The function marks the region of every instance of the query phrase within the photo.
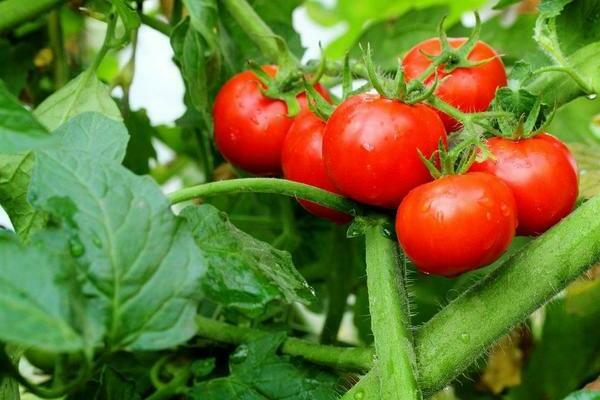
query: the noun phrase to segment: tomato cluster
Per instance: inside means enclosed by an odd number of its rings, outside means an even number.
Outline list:
[[[276,176],[282,173],[285,178],[311,185],[346,196],[364,204],[384,209],[397,209],[396,230],[399,242],[405,253],[422,272],[450,277],[490,264],[506,251],[516,233],[527,235],[541,234],[559,221],[573,209],[578,194],[577,167],[567,146],[547,133],[525,138],[490,137],[486,144],[492,155],[482,162],[475,162],[465,174],[448,174],[434,181],[421,157],[430,158],[447,143],[447,135],[461,128],[459,121],[424,103],[411,104],[377,94],[362,94],[349,97],[338,106],[325,122],[307,108],[306,94],[297,95],[302,110],[297,116],[289,118],[285,102],[264,96],[264,86],[251,71],[246,71],[234,77],[221,88],[214,105],[215,142],[222,155],[234,165],[256,175]],[[447,69],[447,65],[432,66],[432,58],[441,52],[440,39],[430,39],[419,44],[408,52],[402,62],[407,81],[420,77],[426,85],[431,85],[436,75],[435,95],[466,114],[488,110],[498,88],[506,85],[507,79],[503,62],[491,47],[479,40],[467,56],[470,65]],[[315,215],[339,223],[349,222],[350,216],[301,199],[302,206]],[[456,49],[465,43],[465,39],[450,39],[448,44]],[[268,66],[263,69],[272,76],[277,72],[276,67]],[[330,97],[322,86],[316,88],[329,102]],[[423,79],[423,73],[437,69]]]

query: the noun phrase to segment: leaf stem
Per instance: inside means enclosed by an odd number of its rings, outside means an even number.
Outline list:
[[[167,36],[170,36],[172,31],[172,27],[167,23],[159,19],[146,14],[140,14],[140,19],[143,24],[146,25]]]
[[[229,180],[213,182],[181,189],[170,194],[168,196],[172,204],[176,204],[188,200],[201,197],[207,197],[226,194],[252,192],[263,193],[273,193],[308,200],[333,209],[353,215],[358,215],[361,211],[361,207],[353,201],[336,194],[308,185],[283,179],[269,178],[242,178]]]
[[[248,3],[246,0],[222,0],[221,3],[242,29],[258,47],[265,56],[272,62],[277,62],[280,55],[280,51],[277,42],[275,38],[275,34]],[[296,58],[290,52],[290,56],[294,59]]]
[[[3,1],[0,1],[0,34],[18,26],[23,23],[39,17],[48,11],[66,2],[68,0],[30,0],[26,1],[20,0],[7,0]]]
[[[593,89],[572,67],[568,66],[556,65],[541,67],[533,72],[534,75],[549,72],[561,72],[567,74],[586,94],[590,94],[595,93]]]
[[[298,338],[290,337],[285,340],[280,350],[282,353],[303,358],[306,360],[314,363],[345,370],[365,370],[371,367],[373,358],[373,350],[369,348],[355,347],[339,347],[319,344]],[[196,316],[198,335],[215,341],[236,345],[250,341],[264,334],[264,331],[256,329],[236,326],[201,316]]]
[[[376,363],[379,373],[379,379],[380,397],[386,399],[396,399],[417,400],[422,398],[417,382],[416,358],[413,346],[413,336],[410,323],[409,303],[404,282],[405,271],[399,262],[400,258],[397,243],[393,240],[383,235],[381,224],[375,224],[366,228],[366,246],[367,282],[372,329],[377,357]]]

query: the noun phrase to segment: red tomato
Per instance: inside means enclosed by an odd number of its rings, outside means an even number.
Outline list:
[[[438,68],[439,85],[436,90],[436,95],[448,103],[465,112],[478,112],[485,111],[489,106],[495,95],[496,89],[507,85],[507,77],[503,63],[497,53],[486,43],[479,41],[469,55],[468,59],[475,62],[496,57],[483,65],[471,68],[458,68],[449,73],[445,73],[442,66]],[[406,79],[415,79],[431,65],[431,60],[424,55],[439,55],[441,50],[439,38],[433,38],[422,42],[413,47],[406,55],[403,60]],[[460,127],[460,123],[446,114],[439,112],[448,132],[456,130]],[[457,48],[465,42],[466,38],[450,38],[449,42],[452,47]],[[434,78],[433,74],[426,79],[426,83],[431,83]]]
[[[411,105],[369,94],[353,97],[341,104],[332,114],[325,128],[323,147],[323,153],[327,171],[335,186],[345,195],[366,204],[389,208],[396,208],[404,196],[413,188],[432,179],[418,154],[418,149],[428,158],[436,149],[441,139],[445,141],[446,135],[443,124],[435,111],[423,104]]]
[[[262,84],[252,71],[245,71],[236,75],[223,85],[216,97],[213,110],[215,143],[222,155],[233,165],[255,175],[278,175],[281,171],[281,151],[284,139],[294,119],[287,116],[287,106],[283,101],[266,97],[260,91]],[[306,95],[303,93],[297,96],[303,110],[307,108]],[[276,66],[264,66],[263,68],[269,75],[274,76],[277,70]],[[317,89],[329,100],[329,96],[323,86],[317,85]]]
[[[497,137],[489,139],[487,143],[494,157],[480,163],[476,163],[471,167],[471,171],[481,171],[495,175],[507,183],[514,193],[518,210],[519,226],[518,233],[524,235],[537,235],[543,233],[572,211],[578,195],[578,186],[577,167],[574,159],[568,148],[556,138],[547,134],[541,134],[534,137],[515,141]]]
[[[472,172],[462,175],[447,176],[418,187],[411,191],[402,202],[396,215],[396,231],[401,246],[419,270],[425,273],[447,276],[454,276],[492,263],[505,251],[513,239],[517,222],[515,199],[507,185],[499,179],[489,174]]]
[[[284,141],[282,156],[282,164],[284,176],[287,179],[311,185],[335,193],[339,193],[326,172],[322,152],[323,134],[325,127],[325,123],[310,111],[306,110],[296,117]],[[300,204],[314,215],[342,224],[350,221],[351,217],[347,215],[309,201],[299,200]]]

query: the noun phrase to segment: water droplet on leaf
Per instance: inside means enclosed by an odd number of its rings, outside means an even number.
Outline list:
[[[595,100],[597,98],[597,94],[595,93],[591,94],[590,94],[586,96],[587,98],[587,99],[591,100]]]
[[[69,246],[71,255],[76,258],[80,257],[85,253],[85,249],[83,245],[79,239],[78,238],[74,238],[69,241]]]
[[[469,342],[470,338],[469,334],[467,333],[461,333],[460,337],[461,341],[466,343]]]

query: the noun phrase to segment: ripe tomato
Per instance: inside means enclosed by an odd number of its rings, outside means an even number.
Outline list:
[[[260,91],[262,84],[252,71],[245,71],[236,75],[223,85],[216,97],[213,109],[214,127],[214,136],[217,147],[226,160],[235,166],[255,175],[278,175],[281,171],[281,151],[284,139],[294,119],[287,116],[287,106],[283,101],[266,97]],[[302,110],[307,108],[306,95],[303,93],[298,96]],[[277,70],[276,66],[264,66],[263,68],[269,75],[274,76]],[[317,85],[316,89],[329,100],[329,96],[323,86]]]
[[[572,211],[578,195],[578,186],[577,167],[574,159],[568,148],[556,138],[547,134],[540,134],[534,137],[515,141],[497,137],[489,139],[487,143],[494,157],[473,165],[470,170],[490,173],[505,181],[514,193],[518,210],[519,226],[518,233],[524,235],[537,235],[543,233]]]
[[[438,78],[440,82],[435,92],[441,99],[465,112],[478,112],[485,111],[489,106],[495,95],[496,89],[507,85],[507,77],[503,63],[497,53],[486,43],[479,41],[469,55],[468,59],[474,62],[494,58],[488,62],[474,68],[457,68],[449,73],[445,73],[442,66],[438,68]],[[422,42],[413,47],[404,57],[403,62],[406,79],[415,79],[428,68],[432,62],[425,54],[432,55],[439,55],[441,50],[439,38],[433,38]],[[439,112],[448,132],[456,130],[460,127],[460,123],[446,114]],[[466,38],[450,38],[449,42],[452,47],[457,48],[465,42]],[[433,74],[426,79],[426,83],[431,83],[434,78]]]
[[[401,246],[419,270],[425,273],[447,276],[454,276],[492,263],[505,251],[513,239],[517,222],[515,199],[507,185],[499,179],[489,174],[473,172],[462,175],[447,176],[413,189],[402,202],[396,215],[396,231]]]
[[[311,185],[335,193],[339,193],[326,172],[322,152],[323,134],[325,127],[325,123],[310,111],[306,110],[297,116],[284,141],[282,155],[283,176],[287,179]],[[342,224],[350,221],[351,217],[347,215],[309,201],[299,200],[300,204],[314,215]]]
[[[371,94],[364,94],[349,99],[340,105],[332,114],[325,128],[323,144],[323,153],[327,171],[335,186],[345,195],[366,204],[389,208],[396,208],[404,196],[413,188],[431,180],[431,176],[418,155],[418,149],[428,158],[436,149],[441,139],[445,141],[446,135],[443,124],[435,111],[423,104],[410,105]]]

